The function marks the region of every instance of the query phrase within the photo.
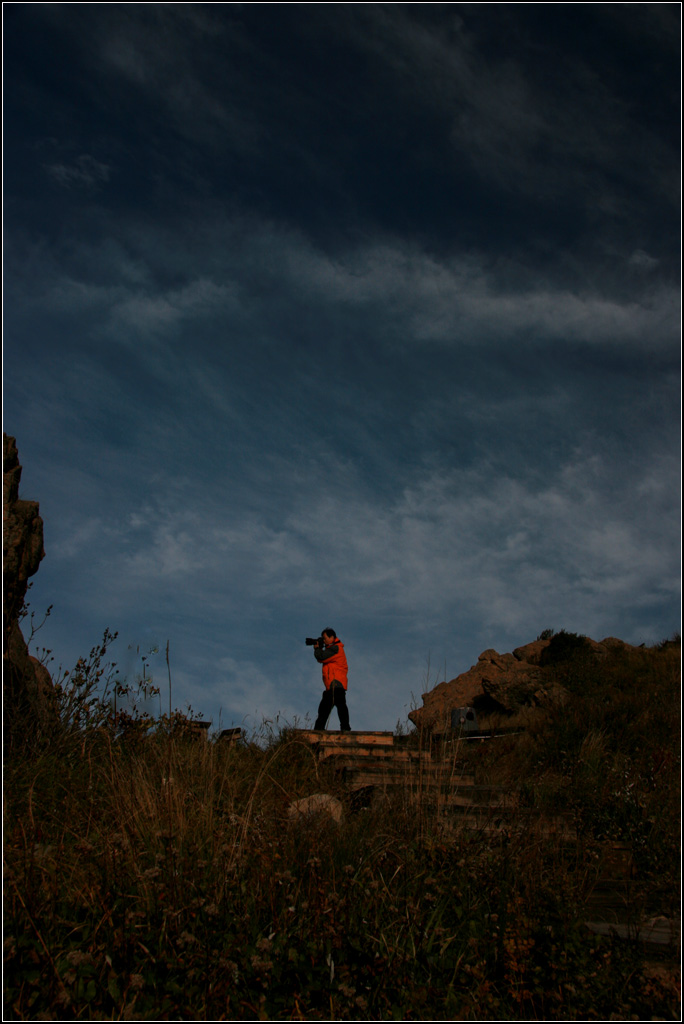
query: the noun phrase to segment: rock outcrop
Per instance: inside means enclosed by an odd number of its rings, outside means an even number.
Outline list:
[[[52,680],[45,667],[30,655],[19,624],[30,577],[36,573],[44,556],[43,537],[43,525],[37,502],[19,499],[19,485],[22,471],[14,438],[3,434],[3,659],[5,730],[6,739],[14,737],[13,726],[18,726],[22,731],[38,729],[46,726],[53,715],[51,706]]]
[[[451,710],[471,705],[479,712],[495,711],[512,713],[524,707],[540,706],[551,701],[561,701],[564,695],[563,687],[556,680],[557,673],[546,662],[545,653],[552,651],[552,638],[537,640],[515,649],[512,653],[500,654],[495,649],[488,649],[479,656],[477,664],[451,681],[440,683],[430,691],[422,695],[423,707],[410,712],[408,717],[417,728],[439,734],[449,731],[451,724]],[[576,638],[591,655],[600,659],[616,648],[634,649],[622,641],[609,637],[600,642],[585,638]]]

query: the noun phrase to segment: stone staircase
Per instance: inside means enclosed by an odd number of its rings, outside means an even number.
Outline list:
[[[332,769],[348,791],[353,806],[364,806],[392,795],[439,814],[445,827],[469,828],[488,833],[506,832],[510,836],[529,838],[554,836],[565,850],[576,848],[578,838],[574,822],[567,816],[550,817],[520,805],[517,791],[501,787],[477,785],[474,776],[460,773],[456,768],[459,745],[458,739],[441,747],[438,752],[409,746],[404,738],[389,732],[321,732],[298,729],[297,738],[313,748],[320,764]],[[606,844],[605,859],[587,903],[587,927],[595,933],[637,939],[650,949],[679,949],[680,931],[678,920],[656,916],[657,910],[639,906],[634,882],[629,877],[631,870],[631,851],[620,844]]]
[[[457,817],[461,826],[500,828],[507,822],[524,818],[527,824],[533,815],[518,806],[518,793],[500,787],[477,785],[474,776],[459,773],[453,752],[445,757],[434,754],[428,749],[413,748],[390,732],[354,732],[340,733],[302,730],[296,735],[315,749],[320,764],[333,768],[357,802],[364,795],[368,802],[393,794],[438,811],[446,816]]]

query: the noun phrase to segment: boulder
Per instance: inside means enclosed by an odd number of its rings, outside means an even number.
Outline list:
[[[485,696],[505,710],[512,712],[523,706],[530,704],[530,696],[542,688],[545,675],[543,669],[531,663],[517,661],[510,655],[511,663],[503,666],[498,665],[492,666],[496,671],[488,670],[482,674],[482,690]]]
[[[542,653],[549,643],[549,640],[537,640],[515,649],[514,648],[513,655],[516,660],[533,665],[539,665]]]
[[[324,816],[337,823],[341,823],[343,816],[343,807],[341,802],[331,794],[319,793],[293,801],[288,808],[288,818],[294,821],[311,818],[317,816]]]
[[[511,654],[507,654],[501,655],[493,649],[488,649],[481,654],[478,659],[478,665],[481,661],[498,669],[505,670],[511,669],[515,664],[516,658]]]
[[[436,733],[446,733],[451,727],[451,711],[464,706],[473,706],[477,698],[483,697],[481,662],[449,682],[440,682],[429,692],[422,694],[423,708],[411,711],[407,717],[420,729],[428,729]]]
[[[535,663],[525,661],[518,655],[508,653],[503,655],[493,649],[488,649],[479,656],[477,664],[451,681],[438,684],[433,690],[422,695],[423,707],[409,713],[409,719],[420,729],[428,729],[435,734],[447,733],[451,726],[451,711],[462,706],[473,706],[476,711],[512,711],[528,702],[528,696],[541,689],[544,673]],[[538,657],[540,650],[535,643],[533,656]],[[541,648],[546,645],[547,641],[540,641]],[[526,650],[518,647],[518,652]]]

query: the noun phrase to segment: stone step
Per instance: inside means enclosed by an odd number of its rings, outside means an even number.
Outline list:
[[[479,822],[504,815],[508,817],[517,814],[517,808],[490,803],[481,804],[471,798],[465,793],[444,792],[430,794],[431,800],[425,800],[425,793],[402,791],[409,803],[419,803],[427,809],[434,809],[446,813],[453,813],[454,815],[467,814]]]
[[[639,924],[627,924],[619,922],[595,921],[585,921],[585,925],[592,933],[604,936],[612,936],[632,942],[636,941],[644,945],[646,949],[655,952],[660,952],[667,949],[678,950],[681,946],[681,931],[680,922],[666,917],[656,917]]]
[[[630,879],[610,879],[600,875],[598,879],[594,882],[591,889],[586,898],[586,903],[593,907],[612,906],[619,905],[623,907],[633,906],[643,899],[637,885]]]
[[[452,766],[428,762],[418,762],[414,760],[402,760],[390,758],[374,757],[353,754],[353,755],[325,759],[323,763],[329,763],[330,767],[336,770],[359,770],[377,772],[400,778],[437,778],[445,780],[462,778],[464,774]]]
[[[391,759],[357,757],[330,758],[323,762],[328,767],[348,780],[361,773],[399,785],[406,783],[414,786],[422,783],[429,784],[437,784],[445,786],[462,784],[473,785],[475,781],[475,776],[456,771],[453,767],[437,764],[422,764],[407,762],[402,763]],[[482,784],[480,789],[494,793],[516,793],[516,789]]]
[[[309,743],[323,747],[347,746],[351,745],[394,746],[394,733],[386,731],[359,731],[339,732],[308,730],[296,730],[297,738]]]
[[[571,841],[575,836],[574,832],[566,827],[563,823],[555,824],[545,821],[526,826],[524,830],[515,828],[515,823],[500,817],[493,819],[474,818],[470,819],[464,816],[457,817],[444,815],[444,828],[446,832],[450,829],[457,835],[469,830],[479,837],[485,836],[493,839],[504,835],[509,839],[524,832],[532,837],[535,842],[562,841]]]
[[[408,763],[415,760],[408,751],[397,750],[388,746],[372,746],[345,744],[340,744],[336,746],[323,746],[318,751],[319,761],[323,762],[331,759],[340,760],[346,760],[352,758],[358,758],[366,760],[380,760],[399,764]]]
[[[464,794],[455,793],[440,796],[440,806],[441,806],[457,815],[461,813],[468,814],[476,817],[480,820],[486,820],[503,817],[509,820],[514,819],[521,820],[519,808],[514,804],[493,801],[481,802]]]
[[[647,950],[661,953],[674,952],[678,954],[681,948],[681,914],[678,907],[673,911],[672,905],[665,914],[659,911],[659,899],[655,900],[633,880],[622,877],[599,877],[585,901],[585,926],[595,934],[615,937],[643,944]]]
[[[353,780],[359,772],[377,778],[379,782],[385,782],[400,786],[404,784],[414,786],[423,784],[445,786],[474,783],[475,777],[443,766],[435,765],[421,765],[408,762],[401,763],[388,759],[356,757],[352,758],[327,758],[322,763],[322,768],[333,772],[346,781]],[[497,787],[490,787],[498,792]]]
[[[460,831],[464,829],[472,829],[480,833],[496,835],[505,833],[509,836],[533,835],[537,836],[554,837],[561,841],[571,843],[576,842],[576,831],[571,820],[564,817],[550,818],[546,815],[522,815],[517,808],[489,806],[444,805],[442,818],[444,827]]]
[[[430,761],[423,758],[419,759],[406,752],[392,754],[391,748],[361,749],[352,748],[335,752],[325,751],[321,752],[319,756],[319,763],[328,763],[334,767],[376,767],[389,770],[393,767],[399,772],[413,772],[422,771],[426,773],[439,773],[447,775],[454,775],[459,774],[453,765]]]
[[[342,769],[344,781],[353,787],[374,785],[386,789],[405,789],[415,791],[440,789],[448,791],[454,791],[458,789],[474,789],[474,776],[450,776],[428,775],[424,773],[413,774],[405,771],[398,771],[390,769],[346,767]]]

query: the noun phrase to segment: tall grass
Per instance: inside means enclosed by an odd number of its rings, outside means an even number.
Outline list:
[[[91,728],[70,728],[34,749],[15,751],[5,766],[5,1019],[378,1020],[588,1019],[674,1017],[678,1012],[673,970],[652,971],[640,945],[594,936],[584,928],[586,895],[597,870],[595,853],[607,839],[631,843],[640,884],[660,911],[675,912],[678,856],[678,650],[670,647],[562,670],[569,697],[563,707],[528,714],[525,733],[480,745],[462,744],[454,756],[459,770],[476,773],[477,781],[522,789],[528,806],[548,816],[563,810],[578,827],[577,842],[539,830],[467,828],[402,793],[364,809],[355,809],[339,777],[288,729],[235,746],[194,740],[177,729],[128,730],[122,738],[101,719]],[[323,816],[291,820],[286,811],[293,800],[317,792],[333,793],[345,804],[345,818],[340,825]]]

